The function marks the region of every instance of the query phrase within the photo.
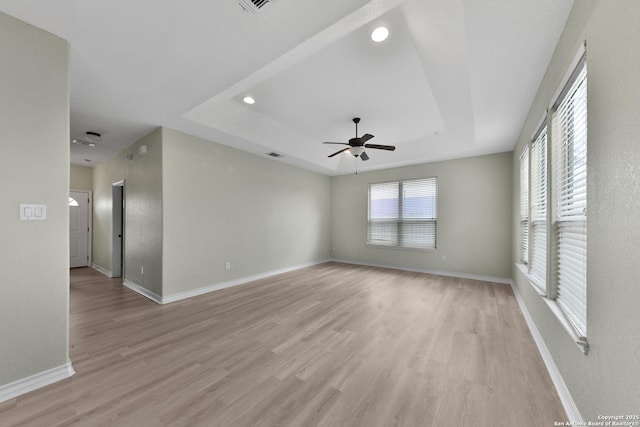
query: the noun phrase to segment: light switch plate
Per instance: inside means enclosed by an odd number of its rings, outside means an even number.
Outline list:
[[[46,205],[42,204],[20,204],[20,220],[27,221],[46,221]]]

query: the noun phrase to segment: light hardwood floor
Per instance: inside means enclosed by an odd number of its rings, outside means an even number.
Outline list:
[[[89,268],[71,270],[70,352],[76,376],[0,405],[0,426],[57,426],[395,426],[553,426],[553,422],[567,419],[509,285],[333,263],[327,263],[163,306],[159,306],[122,286],[120,279],[108,279]]]

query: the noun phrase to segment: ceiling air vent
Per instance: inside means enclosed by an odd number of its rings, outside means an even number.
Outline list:
[[[275,152],[271,152],[267,153],[267,155],[275,158],[279,158],[284,157],[283,155]]]
[[[239,5],[247,12],[249,12],[255,14],[264,6],[270,2],[270,0],[238,0]]]

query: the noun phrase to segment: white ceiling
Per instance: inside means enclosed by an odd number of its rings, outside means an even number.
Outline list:
[[[323,141],[346,141],[356,134],[351,118],[360,116],[359,135],[370,133],[376,136],[370,143],[397,145],[396,151],[366,150],[371,160],[357,164],[360,171],[508,151],[513,148],[574,0],[344,0],[340,1],[274,0],[255,15],[243,11],[236,0],[141,0],[126,2],[102,0],[0,0],[0,10],[69,40],[71,56],[71,137],[80,138],[87,130],[103,133],[103,138],[95,149],[70,143],[72,163],[90,166],[109,158],[156,127],[166,126],[263,156],[272,150],[286,156],[278,160],[329,175],[353,173],[355,158],[347,154],[326,158],[341,146],[323,145]],[[381,24],[390,28],[390,38],[379,44],[370,40],[370,31]],[[241,101],[248,93],[258,101],[250,107]]]

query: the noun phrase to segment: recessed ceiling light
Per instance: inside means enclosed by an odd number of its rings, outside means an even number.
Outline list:
[[[386,27],[382,26],[378,27],[372,31],[371,35],[371,39],[375,42],[381,42],[387,39],[388,35],[389,35],[389,31]]]
[[[250,96],[246,96],[243,98],[243,102],[250,105],[255,104],[255,102],[256,102],[254,98]]]

